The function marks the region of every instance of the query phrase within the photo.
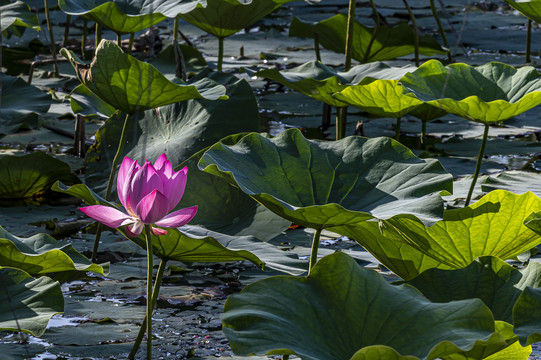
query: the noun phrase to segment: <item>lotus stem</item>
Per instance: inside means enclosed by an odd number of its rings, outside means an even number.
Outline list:
[[[180,45],[177,40],[173,40],[173,47],[176,65],[175,74],[176,77],[181,79],[186,82],[186,74],[185,61]]]
[[[52,27],[50,19],[49,8],[49,2],[48,0],[44,0],[45,13],[46,19],[47,27],[49,31],[50,41],[50,49],[52,54],[53,60],[53,69],[54,75],[55,77],[59,77],[59,71],[57,62],[56,49],[53,30]]]
[[[128,46],[127,53],[131,55],[132,53],[132,49],[133,47],[135,34],[133,32],[131,33],[130,34]]]
[[[224,39],[223,37],[219,37],[218,40],[218,52],[217,69],[218,71],[222,71],[223,57],[224,50],[223,47],[223,43]]]
[[[179,32],[178,27],[179,29],[179,16],[176,16],[174,20],[173,38],[174,41],[178,41],[178,36]]]
[[[476,183],[477,179],[479,175],[482,163],[484,153],[488,137],[489,128],[489,124],[485,124],[485,127],[481,145],[478,155],[475,171],[465,204],[465,206],[468,206],[471,200],[472,196]]]
[[[156,278],[152,292],[152,308],[154,309],[156,303],[158,298],[159,293],[164,272],[166,268],[167,260],[163,259],[160,262],[157,273]],[[146,331],[147,321],[147,317],[146,314],[138,334],[131,351],[128,357],[129,360],[133,360],[138,350],[143,339],[144,335]]]
[[[88,20],[85,18],[84,17],[83,24],[83,31],[81,41],[81,55],[82,53],[81,59],[85,59],[85,50],[87,38],[87,24]]]
[[[350,0],[349,3],[348,15],[347,26],[346,39],[345,56],[345,60],[344,71],[348,71],[351,67],[353,48],[354,28],[355,18],[356,0]]]
[[[415,65],[418,66],[420,65],[419,60],[419,36],[418,27],[416,21],[415,16],[412,10],[407,1],[408,0],[403,0],[403,2],[410,16],[411,22],[412,20],[412,25],[414,34],[414,38],[415,58]]]
[[[126,140],[129,121],[130,114],[126,114],[122,131],[117,151],[113,159],[111,171],[110,172],[105,195],[105,200],[109,200],[112,187],[116,172],[117,167],[123,152],[124,147]],[[101,223],[99,223],[97,228],[96,235],[91,258],[93,262],[96,260],[102,228]]]
[[[321,58],[319,42],[319,35],[316,33],[314,33],[314,46],[316,58],[316,60],[320,62],[322,61]]]
[[[95,45],[96,49],[98,45],[101,41],[102,35],[102,26],[98,23],[96,23],[95,28]]]
[[[336,140],[344,139],[346,131],[347,115],[347,106],[345,107],[337,107],[336,126]]]
[[[395,135],[395,139],[398,141],[400,141],[400,137],[401,123],[401,117],[397,117],[396,120]]]
[[[421,137],[421,145],[423,145],[423,149],[424,148],[426,140],[426,136],[427,120],[422,119]]]
[[[147,338],[147,360],[152,360],[152,323],[153,303],[152,305],[153,297],[153,288],[152,284],[153,276],[153,253],[151,240],[150,225],[144,225],[146,242],[147,252],[147,289],[146,314],[147,322],[146,326]]]
[[[117,44],[120,48],[122,48],[122,44],[121,43],[122,39],[121,38],[121,34],[119,33],[116,34],[117,40],[116,38]]]
[[[449,47],[449,44],[442,24],[436,8],[434,0],[430,0],[430,6],[433,16],[434,17],[438,27],[438,30],[442,39],[444,46],[448,49],[448,53],[447,53],[449,61],[452,62],[452,58],[451,51]]]
[[[316,230],[313,237],[311,250],[310,261],[309,265],[308,276],[310,276],[311,272],[317,261],[318,250],[320,241],[321,229],[316,229]]]
[[[526,50],[526,55],[525,62],[527,63],[531,63],[531,42],[532,24],[532,20],[530,19],[528,19],[527,27],[527,31]]]
[[[69,37],[70,27],[71,19],[71,15],[69,14],[67,14],[66,18],[66,22],[64,32],[64,34],[62,46],[65,47],[67,46],[67,42]]]
[[[368,62],[370,56],[371,48],[374,42],[376,37],[379,30],[380,23],[379,16],[377,9],[373,0],[370,0],[370,5],[371,5],[374,16],[375,22],[375,28],[369,43],[366,49],[362,62],[364,63]]]

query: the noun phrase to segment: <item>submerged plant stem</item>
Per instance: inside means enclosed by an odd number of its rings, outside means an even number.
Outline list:
[[[528,19],[527,27],[527,31],[526,50],[525,61],[526,63],[530,63],[531,61],[531,42],[532,24],[532,20],[530,19]]]
[[[308,276],[310,275],[313,268],[317,261],[317,257],[319,245],[320,241],[321,229],[317,229],[313,237],[311,250],[310,261],[309,265]]]
[[[147,360],[152,360],[152,332],[153,294],[153,288],[152,284],[153,276],[153,255],[151,239],[150,226],[146,225],[145,227],[144,225],[146,242],[147,252],[147,305],[146,314],[147,322],[146,326],[147,340]]]
[[[113,183],[116,173],[118,164],[122,155],[127,136],[127,132],[130,114],[126,114],[122,131],[117,151],[114,157],[106,189],[105,200],[109,200],[112,187]],[[92,261],[96,260],[99,244],[99,240],[101,236],[102,227],[98,224],[92,255]]]
[[[154,285],[152,292],[152,309],[154,309],[159,293],[164,272],[166,268],[167,260],[162,259],[160,262]],[[133,360],[138,350],[143,339],[144,335],[146,331],[147,321],[147,317],[146,314],[141,326],[137,337],[132,348],[128,357],[129,360]]]
[[[218,47],[219,45],[218,51],[217,70],[220,71],[222,71],[223,59],[224,54],[224,50],[223,45],[224,39],[223,37],[219,37],[218,40]]]
[[[472,196],[476,183],[477,179],[479,175],[482,163],[484,152],[488,138],[489,126],[488,124],[485,124],[485,127],[481,145],[478,156],[474,175],[472,181],[465,204],[465,206],[468,206],[471,200]]]

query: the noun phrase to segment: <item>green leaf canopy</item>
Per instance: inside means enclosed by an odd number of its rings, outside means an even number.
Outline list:
[[[18,0],[13,2],[2,0],[0,3],[0,32],[3,32],[12,26],[17,26],[28,27],[36,30],[40,30],[38,19],[36,14],[32,12],[29,6],[25,2]]]
[[[368,55],[366,54],[375,29],[366,27],[355,20],[352,58],[363,63],[389,60],[408,55],[413,53],[415,48],[414,44],[415,40],[413,31],[408,24],[402,23],[391,28],[387,27],[380,27],[373,42]],[[290,25],[289,36],[308,38],[313,38],[317,35],[320,43],[323,47],[338,53],[345,53],[347,26],[347,16],[343,14],[339,14],[316,23],[306,22],[294,17]],[[438,54],[445,54],[446,52],[434,39],[428,36],[421,36],[419,40],[419,54],[430,56]]]
[[[295,0],[207,0],[207,6],[204,8],[200,7],[196,8],[189,12],[181,14],[180,17],[195,26],[210,34],[220,38],[224,38],[234,34],[256,22],[282,5]]]
[[[536,22],[539,23],[541,22],[541,0],[505,0],[507,4],[508,4],[512,7],[518,11],[523,15]]]
[[[483,256],[494,256],[504,260],[511,259],[541,243],[541,236],[523,224],[532,213],[541,207],[541,199],[530,192],[521,195],[517,195],[503,190],[497,190],[491,192],[470,206],[460,209],[446,211],[442,220],[429,227],[426,226],[412,216],[406,215],[399,215],[384,221],[385,228],[398,235],[399,239],[406,242],[425,254],[452,268],[463,268],[467,266],[477,258]]]
[[[196,98],[203,98],[211,100],[226,99],[225,88],[219,84],[210,85],[208,81],[203,80],[197,84],[188,85],[175,83],[165,78],[154,66],[138,60],[130,55],[126,54],[113,42],[106,40],[102,40],[96,49],[95,56],[90,65],[83,64],[72,52],[63,48],[60,52],[69,59],[76,70],[80,81],[99,97],[119,110],[131,114],[135,112],[155,108],[169,104]],[[201,85],[201,91],[197,88]]]
[[[283,132],[273,139],[268,139],[258,134],[249,134],[233,146],[217,143],[204,153],[199,163],[199,168],[225,179],[280,216],[302,226],[319,229],[359,222],[377,217],[388,218],[399,213],[414,213],[432,221],[443,213],[441,198],[435,193],[452,188],[452,178],[436,160],[422,160],[414,156],[410,150],[392,139],[384,138],[369,139],[358,137],[349,137],[344,140],[333,142],[307,140],[298,129],[292,129]]]
[[[478,298],[442,304],[432,303],[410,286],[392,286],[376,272],[362,268],[350,257],[342,253],[335,253],[320,260],[313,269],[309,277],[298,277],[282,276],[269,278],[247,286],[241,293],[230,296],[226,302],[222,318],[224,331],[234,352],[242,356],[250,355],[294,354],[306,360],[391,359],[408,360],[446,358],[453,355],[473,353],[477,346],[492,345],[492,353],[507,346],[502,336],[494,333],[494,319],[489,309]],[[369,357],[379,353],[385,357]],[[465,359],[472,359],[477,357],[457,357]]]
[[[64,312],[64,301],[60,283],[45,276],[35,279],[22,270],[0,266],[0,286],[2,290],[0,293],[0,330],[22,331],[37,336],[42,336],[50,319],[53,315]]]
[[[479,66],[471,66],[466,64],[458,63],[445,66],[437,60],[429,60],[412,73],[407,74],[400,80],[405,92],[414,94],[418,99],[439,107],[448,112],[467,119],[485,124],[494,124],[510,118],[534,107],[541,103],[541,78],[535,68],[528,66],[517,69],[504,63],[492,62]]]
[[[162,21],[168,17],[173,18],[182,13],[188,12],[197,7],[205,4],[205,0],[116,0],[112,1],[104,0],[59,0],[58,3],[61,10],[70,15],[80,15],[101,24],[106,27],[119,34],[134,33],[148,28]]]
[[[104,267],[92,263],[84,256],[73,248],[72,244],[62,244],[52,237],[47,234],[41,233],[28,238],[15,237],[0,226],[0,266],[12,267],[20,269],[32,274],[43,274],[56,272],[77,270],[78,271],[90,271],[105,276],[108,272],[108,265]]]
[[[0,134],[9,134],[17,131],[21,129],[27,129],[37,125],[38,115],[47,113],[52,102],[50,94],[43,92],[35,86],[30,85],[25,81],[18,77],[14,77],[1,73],[2,88],[10,90],[8,91],[2,91],[0,95],[0,119],[2,120],[0,124]]]
[[[341,91],[366,79],[399,79],[409,71],[413,71],[415,68],[411,66],[397,67],[392,67],[380,62],[358,65],[354,67],[347,72],[339,72],[317,61],[311,61],[294,68],[282,70],[274,69],[267,69],[258,71],[254,75],[266,78],[277,82],[310,97],[323,102],[332,106],[340,107],[347,106],[348,102],[341,101],[338,97],[334,97],[333,94]]]
[[[69,165],[42,152],[37,151],[29,154],[21,156],[9,155],[0,158],[0,200],[11,200],[42,196],[47,192],[55,181],[60,180],[70,184],[81,182],[71,171]]]

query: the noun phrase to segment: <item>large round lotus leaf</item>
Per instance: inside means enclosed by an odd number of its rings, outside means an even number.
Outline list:
[[[521,195],[517,195],[503,190],[497,190],[489,193],[473,204],[465,208],[446,211],[442,220],[429,227],[413,217],[408,215],[399,215],[384,221],[385,229],[397,234],[401,240],[405,241],[427,255],[455,269],[466,267],[477,258],[483,256],[494,256],[504,260],[511,259],[541,243],[541,236],[527,227],[523,223],[529,215],[541,208],[541,199],[530,192]]]
[[[452,64],[447,66],[436,60],[429,60],[412,73],[406,75],[400,80],[405,92],[412,93],[421,100],[440,107],[445,111],[470,120],[486,124],[494,124],[510,118],[534,107],[541,103],[541,78],[535,68],[529,66],[518,69],[506,64],[495,62],[488,63],[480,66],[472,66],[461,63]]]
[[[254,75],[266,78],[277,82],[310,97],[323,102],[332,106],[341,107],[346,106],[349,104],[340,100],[332,95],[347,88],[351,85],[357,84],[366,78],[375,79],[399,79],[409,71],[413,71],[415,67],[410,66],[396,67],[392,67],[380,62],[371,63],[358,65],[352,68],[347,72],[339,72],[317,61],[311,61],[294,68],[282,70],[274,69],[267,69],[258,71]]]
[[[412,28],[406,23],[402,23],[393,27],[379,27],[368,56],[365,56],[372,38],[375,29],[366,27],[355,20],[352,58],[363,63],[389,60],[415,53],[415,38]],[[312,38],[317,34],[320,44],[327,49],[344,54],[345,50],[347,27],[347,16],[343,14],[338,14],[332,17],[316,23],[306,22],[294,17],[290,25],[289,36]],[[420,36],[419,41],[419,53],[428,56],[447,53],[431,36]]]
[[[518,299],[513,310],[514,330],[515,334],[519,337],[521,344],[526,345],[532,344],[541,341],[541,288],[537,287],[538,288],[526,287]]]
[[[320,229],[360,222],[374,217],[387,218],[400,213],[413,213],[432,220],[442,214],[442,199],[435,193],[452,188],[452,178],[436,160],[423,160],[415,157],[409,149],[389,138],[370,139],[358,137],[350,137],[334,142],[307,140],[297,128],[283,132],[271,140],[258,134],[247,135],[232,147],[221,143],[214,144],[201,158],[199,167],[212,174],[222,177],[277,214],[297,224],[312,228]]]
[[[538,23],[541,22],[541,0],[505,0],[510,6],[517,10],[522,14],[532,20]]]
[[[488,308],[479,299],[474,299],[441,304],[432,303],[412,287],[391,285],[377,273],[358,266],[354,259],[342,253],[335,253],[320,260],[313,269],[309,277],[278,276],[259,281],[248,286],[240,293],[230,296],[226,302],[222,317],[223,329],[236,355],[295,354],[305,360],[349,360],[357,351],[371,347],[388,354],[387,347],[402,355],[395,359],[432,359],[476,351],[474,347],[491,344],[496,349],[505,347],[506,343],[501,335],[491,336],[494,330],[494,319]]]
[[[522,171],[506,171],[500,173],[495,176],[490,176],[482,183],[481,187],[483,191],[488,192],[497,189],[504,189],[518,194],[530,191],[541,197],[541,174],[537,173]]]
[[[73,53],[64,48],[60,51],[62,55],[69,59],[76,70],[80,81],[100,98],[121,111],[131,114],[137,111],[156,108],[165,105],[190,99],[201,98],[212,100],[227,99],[224,86],[216,84],[210,85],[208,81],[203,81],[199,84],[177,84],[164,77],[154,66],[138,60],[132,56],[124,53],[116,44],[107,40],[102,40],[96,49],[95,56],[90,65],[82,63]]]
[[[208,33],[221,38],[230,36],[246,28],[256,22],[282,5],[295,0],[206,0],[207,4],[205,8],[196,8],[189,12],[181,14],[180,17],[197,27]]]
[[[32,28],[36,30],[40,30],[40,28],[37,16],[25,2],[18,0],[14,2],[6,1],[0,2],[0,32],[3,32],[12,26],[19,26]]]
[[[41,336],[44,332],[50,319],[53,315],[64,312],[64,301],[60,283],[44,276],[37,279],[34,279],[22,270],[0,266],[0,310],[0,330],[22,331],[37,336]]]
[[[38,115],[47,113],[52,102],[50,94],[43,92],[35,86],[30,85],[25,81],[18,77],[14,77],[1,73],[1,83],[3,89],[9,89],[9,91],[1,91],[0,94],[0,134],[9,134],[19,130],[36,126]]]
[[[479,298],[490,308],[496,320],[500,320],[513,324],[513,310],[518,299],[526,287],[541,287],[541,264],[532,262],[526,268],[518,270],[505,262],[495,257],[488,256],[479,258],[463,269],[451,270],[430,269],[424,272],[413,280],[407,282],[418,289],[429,299],[434,302],[447,302],[466,299]],[[537,330],[541,333],[541,323]],[[541,307],[538,311],[541,315]]]
[[[81,15],[106,27],[119,34],[134,33],[148,28],[160,22],[168,17],[173,18],[182,13],[188,12],[197,7],[205,4],[205,0],[116,0],[112,1],[104,0],[59,0],[58,3],[61,10],[70,15]]]
[[[48,191],[53,183],[58,180],[71,184],[81,182],[72,172],[69,165],[42,152],[37,151],[26,155],[20,156],[6,155],[0,159],[0,200],[11,200],[42,196]]]
[[[28,238],[17,237],[9,233],[0,226],[0,266],[12,267],[21,269],[31,274],[42,274],[65,271],[89,271],[104,275],[108,274],[108,264],[102,266],[92,263],[84,256],[73,248],[73,244],[62,244],[52,237],[47,234],[41,233]]]

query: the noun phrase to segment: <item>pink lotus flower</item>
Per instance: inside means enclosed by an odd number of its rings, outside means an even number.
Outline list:
[[[187,176],[187,167],[175,173],[165,154],[162,154],[153,165],[147,160],[142,167],[135,160],[125,157],[119,170],[117,181],[117,190],[120,201],[127,213],[112,207],[100,205],[87,206],[79,209],[86,215],[112,228],[124,226],[127,234],[132,237],[140,236],[145,224],[168,228],[174,228],[182,226],[189,222],[196,214],[197,206],[190,207],[171,212],[182,198],[186,184]],[[166,230],[151,226],[151,230],[154,235],[166,235]]]

